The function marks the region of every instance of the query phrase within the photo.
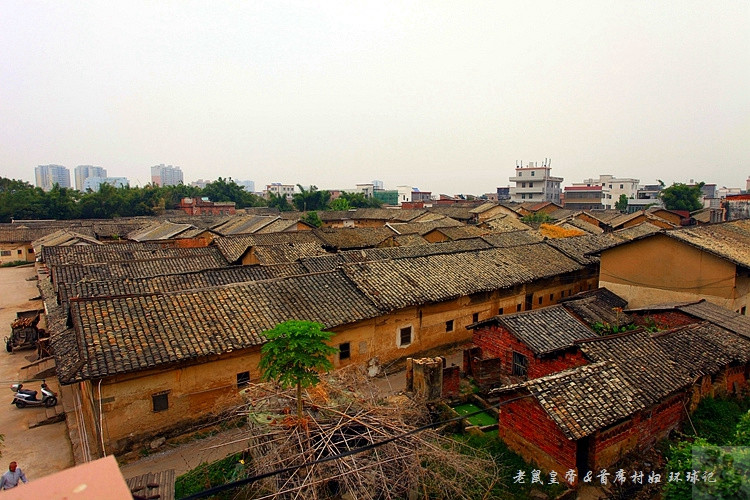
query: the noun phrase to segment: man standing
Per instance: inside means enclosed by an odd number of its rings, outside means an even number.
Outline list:
[[[25,475],[21,469],[17,467],[17,463],[14,461],[9,464],[9,471],[2,475],[0,479],[0,490],[5,490],[13,488],[17,486],[20,479],[23,483],[27,483],[27,479]]]

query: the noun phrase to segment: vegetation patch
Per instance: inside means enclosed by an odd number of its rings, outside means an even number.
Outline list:
[[[204,463],[177,478],[175,484],[175,498],[181,498],[195,494],[217,486],[243,479],[250,476],[251,466],[243,453],[238,453],[210,464]],[[224,499],[234,498],[236,491],[228,491],[211,498]]]

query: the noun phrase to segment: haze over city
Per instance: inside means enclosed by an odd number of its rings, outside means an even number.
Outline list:
[[[111,176],[127,176],[133,185],[149,183],[149,167],[163,163],[182,167],[186,182],[219,177],[254,180],[258,190],[271,181],[341,189],[379,178],[387,187],[410,185],[436,193],[483,193],[508,184],[516,163],[552,159],[552,175],[565,177],[564,186],[604,173],[639,178],[643,183],[703,180],[722,185],[743,187],[750,172],[750,39],[750,3],[724,0],[710,3],[694,1],[640,2],[410,2],[385,3],[311,2],[127,2],[122,4],[65,2],[3,2],[0,23],[0,176],[34,181],[34,166],[46,164],[103,166]]]

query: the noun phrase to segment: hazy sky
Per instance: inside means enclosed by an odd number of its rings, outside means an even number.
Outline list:
[[[483,193],[508,184],[517,162],[552,160],[552,174],[565,177],[564,186],[601,173],[640,178],[643,183],[703,180],[721,185],[744,187],[750,170],[750,8],[748,0],[548,1],[309,1],[57,1],[0,0],[0,176],[32,181],[35,165],[54,163],[73,168],[80,164],[98,165],[137,184],[150,181],[150,166],[162,163],[181,166],[186,182],[221,177],[255,181],[258,190],[271,181],[343,189],[379,178],[387,188],[406,184],[436,193]]]

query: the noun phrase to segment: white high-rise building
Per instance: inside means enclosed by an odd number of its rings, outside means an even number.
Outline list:
[[[602,190],[602,204],[605,209],[614,209],[616,204],[619,200],[620,196],[624,194],[630,200],[634,200],[637,198],[639,183],[639,179],[629,178],[618,178],[608,174],[598,176],[600,178],[594,178],[584,179],[582,183],[573,183],[573,186],[601,186]]]
[[[86,192],[90,189],[91,191],[98,192],[102,184],[108,184],[116,188],[125,187],[129,185],[128,179],[124,177],[88,177],[83,183],[82,189],[80,191]]]
[[[54,184],[58,184],[62,188],[71,188],[70,176],[70,172],[68,168],[60,165],[49,164],[51,165],[40,165],[35,168],[35,174],[36,186],[41,188],[45,191],[49,191],[53,188]]]
[[[545,159],[542,166],[538,166],[538,162],[529,162],[525,167],[521,164],[516,166],[516,175],[508,179],[516,185],[510,187],[510,195],[511,201],[520,203],[529,202],[543,202],[548,201],[560,204],[561,184],[564,178],[551,176],[550,159]]]
[[[161,164],[151,167],[151,182],[159,186],[179,185],[179,184],[183,183],[183,174],[179,166],[175,167],[168,165]]]
[[[75,187],[77,191],[85,191],[84,184],[85,180],[90,177],[105,178],[107,177],[107,170],[99,166],[85,165],[80,165],[74,168],[75,180]]]

